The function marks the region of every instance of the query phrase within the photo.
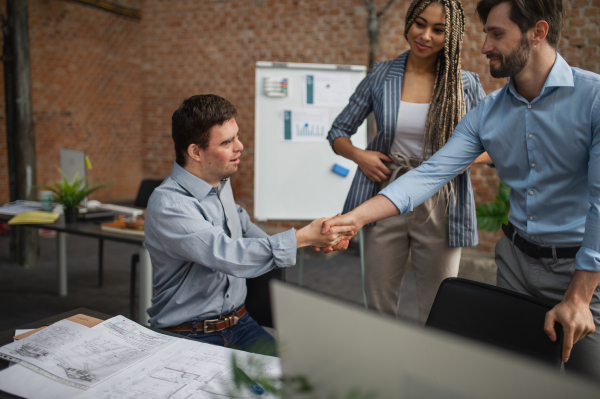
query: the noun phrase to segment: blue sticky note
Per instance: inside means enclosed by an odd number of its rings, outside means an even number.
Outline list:
[[[345,177],[348,175],[349,171],[350,170],[346,168],[335,163],[332,169],[333,172]]]

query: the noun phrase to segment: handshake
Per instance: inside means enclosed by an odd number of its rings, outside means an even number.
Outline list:
[[[326,217],[315,220],[301,229],[296,231],[297,244],[297,248],[308,246],[312,246],[315,250],[327,253],[335,250],[340,251],[347,249],[351,237],[355,235],[362,226],[358,226],[358,224],[354,218],[348,215],[341,215],[339,214],[333,217]]]

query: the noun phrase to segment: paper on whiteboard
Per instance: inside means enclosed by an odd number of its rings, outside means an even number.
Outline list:
[[[141,362],[110,379],[80,394],[76,399],[130,399],[148,397],[159,399],[209,398],[222,397],[251,398],[256,396],[237,390],[233,379],[234,375],[231,360],[234,353],[240,364],[257,363],[264,374],[275,379],[281,375],[279,358],[254,354],[194,341],[181,339],[174,344],[153,355],[148,361]],[[270,394],[264,398],[273,398]]]
[[[320,74],[309,74],[305,76],[303,88],[303,101],[304,105],[312,105],[322,107],[341,107],[346,106],[352,93],[350,75]]]
[[[329,114],[327,109],[319,108],[300,108],[294,109],[282,110],[283,132],[282,139],[286,142],[326,142],[326,138],[330,127],[329,122]]]

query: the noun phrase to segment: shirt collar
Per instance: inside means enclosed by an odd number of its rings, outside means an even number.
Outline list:
[[[216,188],[186,170],[175,161],[171,173],[171,177],[179,184],[197,199],[201,202],[210,192],[217,192]]]
[[[574,87],[574,81],[572,69],[559,53],[557,51],[555,62],[538,97],[539,98],[545,93],[547,89],[555,87]],[[522,98],[517,92],[514,85],[514,81],[512,78],[508,85],[510,91],[516,98]]]

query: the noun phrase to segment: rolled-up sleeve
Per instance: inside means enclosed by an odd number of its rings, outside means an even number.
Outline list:
[[[393,202],[401,214],[409,212],[415,207],[421,204],[431,197],[446,184],[471,164],[485,150],[479,138],[479,118],[480,107],[476,107],[462,118],[448,142],[430,158],[418,167],[410,171],[396,180],[385,188],[379,194],[383,195]]]
[[[199,214],[192,202],[188,204],[178,203],[172,206],[164,206],[160,213],[161,217],[154,219],[154,228],[162,233],[159,236],[165,252],[173,258],[205,265],[210,268],[233,276],[246,278],[259,276],[277,267],[289,267],[294,265],[296,260],[296,239],[294,229],[275,235],[257,238],[246,238],[232,239],[226,234],[221,226],[214,226]]]
[[[590,207],[587,214],[582,247],[578,252],[576,258],[576,269],[581,270],[595,272],[600,272],[600,97],[597,97],[594,105],[592,143],[589,150],[588,174],[589,198]]]

